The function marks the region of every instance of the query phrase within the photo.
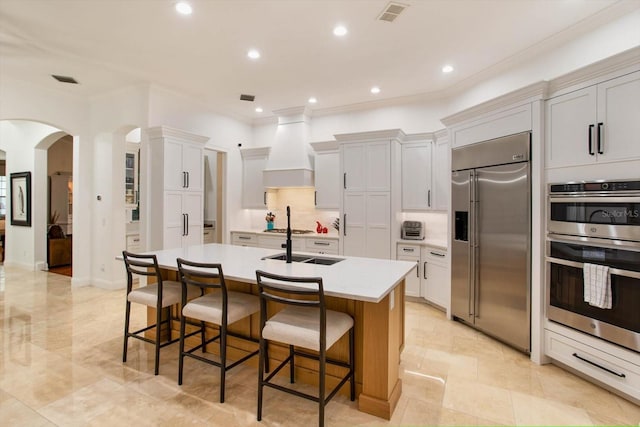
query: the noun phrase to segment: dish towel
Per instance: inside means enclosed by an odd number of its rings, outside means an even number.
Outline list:
[[[583,271],[584,275],[584,301],[593,306],[604,309],[612,309],[612,300],[611,283],[609,271],[609,267],[601,265],[595,264],[584,263]]]

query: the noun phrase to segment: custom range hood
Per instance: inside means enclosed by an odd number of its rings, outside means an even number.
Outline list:
[[[263,185],[268,188],[289,187],[314,187],[314,176],[312,162],[312,155],[308,141],[309,129],[309,117],[306,107],[295,107],[286,109],[274,111],[278,118],[278,124],[273,144],[263,172]]]

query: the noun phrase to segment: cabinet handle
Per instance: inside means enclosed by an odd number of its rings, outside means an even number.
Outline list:
[[[604,154],[604,141],[602,135],[602,130],[603,122],[599,122],[601,123],[598,123],[597,134],[597,150],[598,154]]]
[[[588,128],[588,151],[589,155],[595,155],[594,151],[593,153],[593,148],[592,137],[594,125],[592,124],[590,124]]]
[[[416,270],[416,276],[419,280],[420,277],[419,272],[419,262],[421,261],[417,260],[416,263],[417,263]]]
[[[445,254],[443,254],[435,252],[430,251],[430,254],[435,256],[444,257],[445,257]]]
[[[347,236],[346,231],[347,220],[347,216],[346,212],[343,216],[343,235],[346,236]]]
[[[185,228],[186,222],[186,214],[182,214],[183,216],[183,231],[182,235],[184,238],[185,234],[185,230],[186,226]]]
[[[266,206],[267,205],[266,200],[266,191],[264,191],[263,194],[263,204]]]
[[[428,199],[427,197],[428,201],[427,199],[428,203],[428,207],[431,207],[431,190],[428,190]]]
[[[415,249],[413,248],[403,248],[402,250],[405,252],[414,252]]]
[[[343,188],[346,189],[347,189],[346,178],[347,173],[345,171],[343,174]]]
[[[316,241],[315,240],[314,245],[323,246],[328,246],[331,244],[328,242],[320,242]]]
[[[426,273],[427,269],[427,262],[425,261],[423,265],[423,278],[426,279],[427,279]]]
[[[186,218],[186,222],[185,235],[188,236],[189,234],[189,214],[185,214]]]
[[[614,375],[615,375],[621,378],[626,378],[626,376],[624,373],[620,373],[612,370],[592,361],[580,356],[576,353],[572,353],[574,354],[572,355],[580,360],[592,365]]]
[[[251,240],[251,237],[245,236],[238,236],[236,237],[240,240]]]
[[[314,191],[314,206],[317,206],[317,191]]]
[[[186,179],[187,177],[186,184],[186,188],[189,188],[190,186],[190,174],[187,170],[186,175]]]
[[[138,238],[134,239],[133,238],[133,242],[137,243],[141,240]]]

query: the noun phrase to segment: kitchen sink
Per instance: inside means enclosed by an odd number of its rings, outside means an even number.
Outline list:
[[[308,255],[292,254],[292,262],[297,262],[313,264],[324,265],[332,265],[345,259],[342,258],[337,258],[319,257]],[[286,260],[286,254],[284,253],[274,255],[261,258],[263,259]]]

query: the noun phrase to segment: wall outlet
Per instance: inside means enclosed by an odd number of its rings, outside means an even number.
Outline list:
[[[100,271],[103,272],[105,271],[105,264],[101,264],[100,267]]]

